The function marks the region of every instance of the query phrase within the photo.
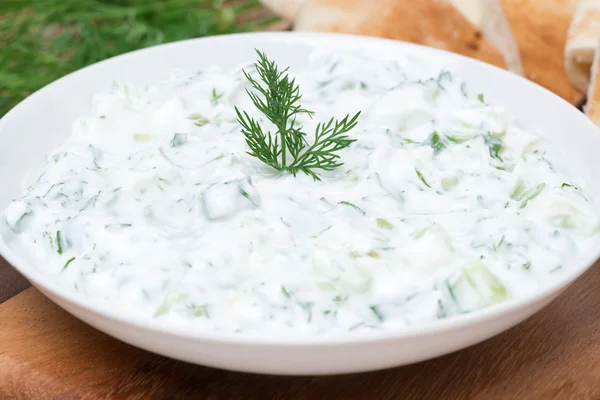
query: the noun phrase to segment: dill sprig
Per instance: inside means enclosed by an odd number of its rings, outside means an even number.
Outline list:
[[[356,126],[360,111],[352,117],[348,114],[340,120],[331,119],[327,122],[318,124],[315,131],[313,144],[308,144],[305,133],[297,122],[297,115],[306,114],[312,118],[313,112],[302,107],[299,103],[302,97],[294,78],[290,78],[288,73],[289,67],[280,71],[275,62],[268,59],[264,52],[256,50],[258,57],[255,67],[261,83],[244,70],[243,73],[255,91],[246,90],[254,105],[278,130],[274,135],[269,130],[265,133],[259,123],[246,112],[234,107],[247,143],[250,149],[248,153],[277,170],[291,172],[295,177],[299,171],[311,176],[316,180],[320,180],[315,169],[330,171],[342,165],[338,151],[350,145],[354,140],[345,134]]]

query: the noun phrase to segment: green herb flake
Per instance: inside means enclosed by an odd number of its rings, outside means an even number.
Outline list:
[[[216,89],[217,88],[212,88],[212,92],[211,103],[214,107],[215,106],[219,104],[219,101],[224,94],[225,93],[218,93]]]
[[[69,259],[64,265],[62,269],[64,271],[69,265],[70,264],[77,258],[75,257],[73,257]]]
[[[579,188],[571,184],[567,183],[562,183],[561,188],[571,188],[575,190],[579,190]]]
[[[500,153],[503,148],[503,143],[502,139],[495,136],[489,133],[488,133],[483,136],[485,145],[488,147],[489,155],[494,159],[496,159],[502,162],[504,160],[500,157]]]
[[[480,93],[480,94],[477,95],[477,99],[480,103],[484,104],[485,103],[484,99],[484,95]]]
[[[460,144],[465,142],[471,139],[470,137],[465,138],[461,138],[448,135],[446,135],[445,138],[449,141],[456,144]]]
[[[379,322],[383,322],[385,319],[384,317],[379,310],[377,306],[373,305],[374,306],[370,306],[369,308],[376,317],[377,318]]]
[[[380,254],[377,251],[373,250],[369,250],[371,251],[367,252],[367,256],[371,257],[372,258],[377,259],[381,258]]]
[[[454,290],[454,289],[452,285],[450,284],[448,280],[446,280],[445,283],[447,289],[450,296],[455,303],[457,303],[456,293],[455,295]],[[480,257],[483,258],[483,257],[484,256]]]
[[[339,204],[351,207],[352,208],[359,213],[359,214],[364,215],[367,213],[359,207],[347,201],[341,201],[337,204]]]
[[[341,303],[347,300],[348,298],[348,296],[344,296],[338,295],[333,298],[333,302],[337,303]]]
[[[453,78],[451,73],[448,71],[442,71],[438,76],[436,81],[438,88],[442,90],[446,90],[445,86],[443,85],[444,81],[451,82],[452,82]]]
[[[187,307],[193,316],[198,317],[206,318],[210,318],[209,310],[208,309],[208,305],[199,305],[191,304],[187,306]]]
[[[312,319],[312,311],[313,303],[311,302],[299,302],[300,307],[304,309],[307,313],[307,323],[311,323]]]
[[[132,224],[128,223],[116,223],[112,224],[107,224],[103,227],[107,230],[111,231],[115,231],[127,228],[132,226]]]
[[[283,294],[286,298],[291,298],[291,293],[285,288],[286,287],[282,285],[281,288],[281,290]]]
[[[415,169],[415,171],[420,180],[428,187],[431,188],[430,184],[427,182],[423,175],[419,170]]]
[[[462,94],[466,99],[468,96],[468,90],[466,82],[462,82],[460,88]]]
[[[63,249],[61,236],[62,236],[60,231],[59,229],[56,233],[57,252],[62,255],[63,253]]]
[[[430,135],[429,142],[431,147],[434,151],[434,155],[437,155],[447,147],[438,133],[434,131],[431,136]]]
[[[502,236],[498,243],[492,245],[494,253],[495,252],[497,252],[501,247],[504,242],[505,238],[505,237],[503,234]]]

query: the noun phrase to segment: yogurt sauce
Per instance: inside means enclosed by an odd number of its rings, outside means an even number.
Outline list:
[[[249,101],[241,69],[230,73],[212,67],[192,75],[176,71],[167,79],[143,88],[118,82],[110,93],[96,95],[91,115],[76,122],[70,139],[50,153],[44,166],[21,198],[14,200],[3,213],[13,245],[35,258],[40,268],[91,301],[170,325],[182,324],[198,330],[263,334],[268,333],[321,334],[407,327],[466,313],[532,292],[551,282],[576,259],[597,232],[598,218],[589,196],[563,174],[550,145],[520,125],[500,107],[487,105],[483,96],[467,87],[457,75],[442,70],[429,79],[419,79],[419,62],[379,60],[345,54],[314,54],[308,68],[298,73],[303,106],[316,112],[313,120],[300,116],[306,132],[313,132],[317,122],[363,110],[357,127],[349,133],[357,142],[340,152],[344,165],[314,181],[310,176],[280,174],[250,156],[234,112],[234,104],[250,113],[265,127],[270,127]]]

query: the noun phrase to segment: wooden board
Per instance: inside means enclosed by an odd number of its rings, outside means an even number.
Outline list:
[[[600,262],[552,304],[522,324],[486,342],[447,356],[408,366],[371,373],[323,377],[280,377],[237,373],[187,364],[139,350],[109,337],[80,322],[53,304],[34,288],[29,288],[0,305],[0,399],[58,400],[71,399],[307,399],[446,399],[518,400],[537,399],[600,399]],[[0,281],[14,273],[0,258]],[[19,290],[1,285],[0,290]],[[0,298],[7,297],[12,293],[0,292]]]

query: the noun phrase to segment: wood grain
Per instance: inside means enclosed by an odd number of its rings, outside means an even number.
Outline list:
[[[16,295],[30,286],[30,283],[15,270],[0,256],[0,304]]]
[[[503,399],[600,399],[600,267],[599,263],[547,308],[524,323],[486,342],[447,356],[409,366],[371,373],[325,377],[278,377],[237,373],[191,365],[148,353],[117,341],[78,321],[49,301],[34,288],[30,288],[0,306],[0,398],[40,400],[87,399],[334,399]]]

